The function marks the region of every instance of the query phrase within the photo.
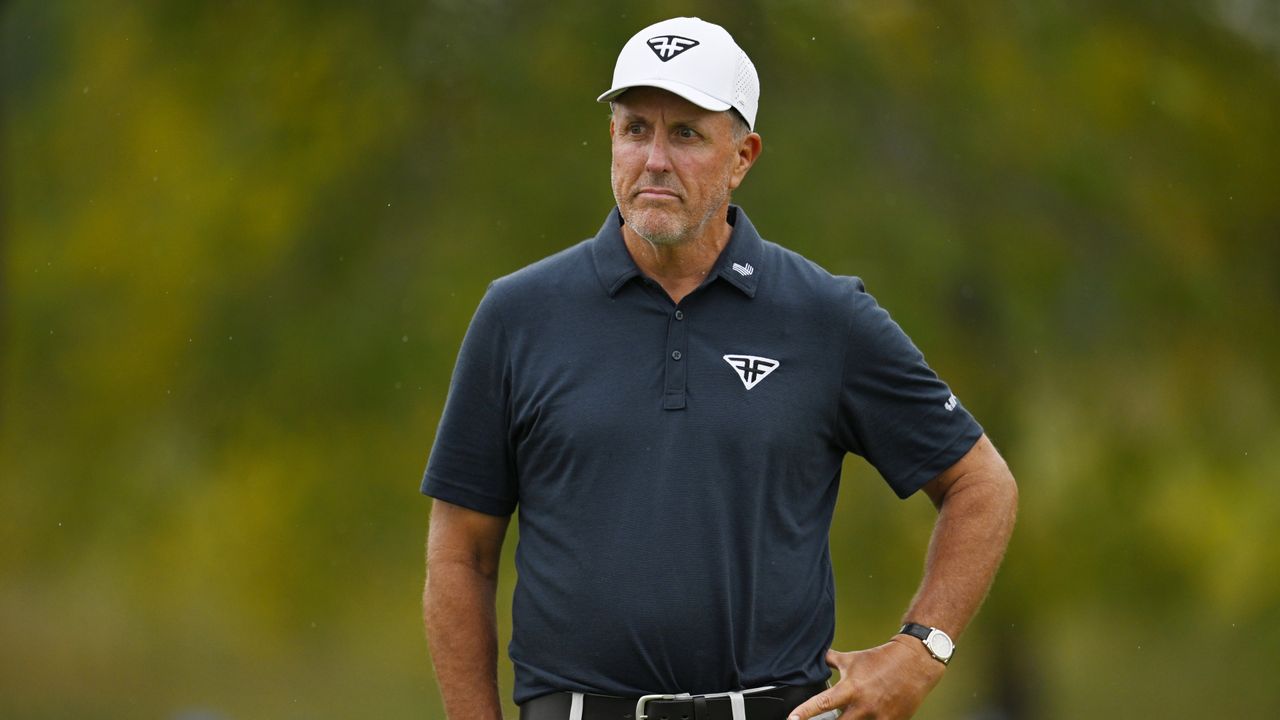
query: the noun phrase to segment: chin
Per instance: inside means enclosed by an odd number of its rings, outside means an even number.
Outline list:
[[[660,245],[673,245],[685,241],[688,233],[688,228],[666,212],[654,209],[632,209],[624,214],[627,224],[639,235],[652,243]]]

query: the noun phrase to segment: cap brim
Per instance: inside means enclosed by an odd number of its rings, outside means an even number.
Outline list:
[[[615,99],[627,90],[637,87],[654,87],[668,91],[679,96],[704,109],[717,112],[731,109],[732,105],[684,84],[661,78],[653,78],[633,81],[621,86],[614,87],[597,98],[597,102],[608,102]]]

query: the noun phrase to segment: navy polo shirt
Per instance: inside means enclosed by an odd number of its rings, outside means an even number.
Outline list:
[[[678,304],[639,271],[624,244],[616,207],[595,237],[491,283],[465,337],[421,489],[428,496],[493,515],[520,513],[510,657],[515,665],[515,702],[562,690],[624,695],[719,692],[776,683],[823,682],[830,673],[822,658],[834,634],[834,590],[828,540],[843,456],[850,451],[867,458],[899,496],[906,497],[965,455],[983,431],[857,278],[833,276],[798,254],[761,239],[741,208],[730,206],[731,239],[704,282]]]

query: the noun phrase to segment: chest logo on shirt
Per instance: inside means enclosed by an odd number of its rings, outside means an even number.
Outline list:
[[[747,390],[751,390],[776,369],[779,365],[778,361],[764,357],[747,355],[724,355],[723,358],[736,372]]]

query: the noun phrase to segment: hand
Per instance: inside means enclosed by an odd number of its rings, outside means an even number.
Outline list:
[[[933,658],[917,639],[899,635],[882,645],[871,649],[847,653],[827,650],[826,663],[840,673],[840,679],[836,684],[800,705],[788,716],[788,720],[806,720],[836,709],[843,710],[842,720],[868,719],[891,720],[911,717],[929,692],[941,678],[946,666]]]

